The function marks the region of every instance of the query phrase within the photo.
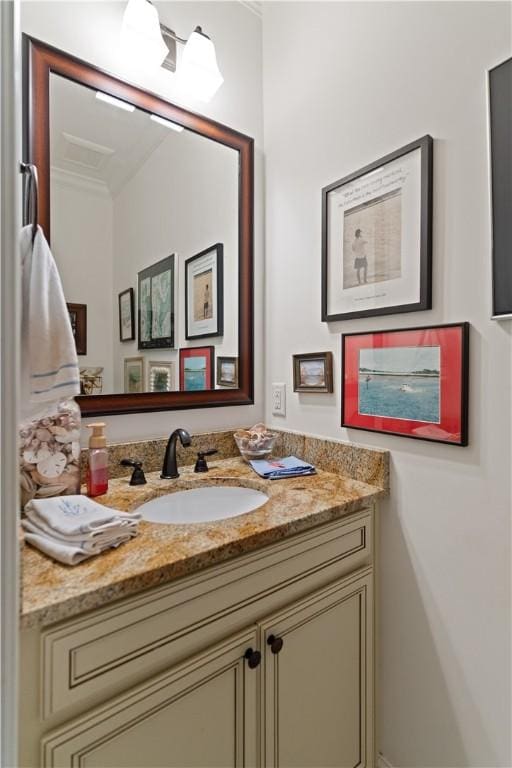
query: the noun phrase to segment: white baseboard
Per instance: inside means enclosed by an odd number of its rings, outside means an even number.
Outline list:
[[[377,768],[394,768],[391,764],[383,755],[379,753],[377,760]]]

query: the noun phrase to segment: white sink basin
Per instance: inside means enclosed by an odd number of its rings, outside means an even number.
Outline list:
[[[142,515],[142,519],[153,523],[176,524],[199,523],[225,519],[241,515],[256,509],[268,501],[267,495],[257,490],[241,487],[217,486],[209,486],[177,492],[156,498],[140,506],[137,511]]]

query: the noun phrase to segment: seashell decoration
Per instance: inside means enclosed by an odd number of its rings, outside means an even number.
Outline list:
[[[244,459],[253,458],[262,458],[269,455],[272,451],[273,445],[277,437],[276,433],[271,432],[264,424],[259,423],[247,430],[239,430],[234,433],[234,437],[241,454]]]
[[[32,498],[46,498],[54,496],[80,493],[80,472],[79,468],[80,450],[80,428],[81,420],[80,409],[72,398],[48,406],[47,410],[36,418],[26,420],[21,424],[19,432],[20,482],[21,501],[22,509]]]

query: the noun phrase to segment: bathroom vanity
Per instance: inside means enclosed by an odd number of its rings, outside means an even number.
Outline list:
[[[207,485],[237,485],[265,492],[270,500],[254,512],[222,521],[192,525],[141,524],[140,536],[126,545],[72,569],[56,564],[26,546],[24,552],[24,613],[22,617],[22,722],[21,766],[141,767],[146,766],[374,766],[373,710],[374,532],[376,502],[384,490],[322,470],[314,477],[272,481],[259,480],[239,458],[218,461],[206,476],[196,476],[188,466],[173,485],[151,473],[146,486],[131,488],[127,479],[114,480],[104,502],[128,510],[166,492]]]

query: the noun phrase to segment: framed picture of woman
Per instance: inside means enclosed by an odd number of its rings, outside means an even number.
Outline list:
[[[185,315],[186,331],[185,335],[187,340],[223,335],[223,246],[220,242],[194,255],[185,262]]]

